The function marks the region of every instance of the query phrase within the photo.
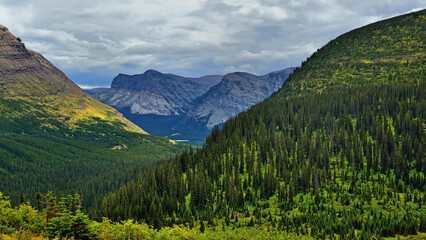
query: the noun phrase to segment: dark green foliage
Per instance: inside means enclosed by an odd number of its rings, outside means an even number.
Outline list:
[[[168,206],[163,209],[163,219],[167,219],[177,212],[178,223],[187,222],[189,215],[206,214],[213,205],[215,218],[224,219],[226,225],[230,224],[229,208],[222,210],[224,205],[243,214],[248,198],[252,204],[276,195],[281,203],[278,208],[285,211],[297,211],[297,217],[291,215],[283,223],[283,227],[303,222],[314,228],[325,229],[325,234],[347,232],[340,224],[362,230],[363,224],[377,230],[381,229],[383,237],[395,233],[413,234],[419,227],[421,208],[425,203],[424,189],[426,181],[423,171],[417,172],[415,162],[420,160],[412,156],[420,156],[413,150],[408,154],[401,150],[402,140],[394,140],[408,138],[425,145],[426,133],[421,127],[426,101],[424,92],[418,90],[426,88],[425,81],[420,84],[376,85],[352,88],[320,94],[298,96],[273,102],[266,102],[261,106],[263,114],[251,114],[258,106],[226,123],[219,135],[226,143],[216,140],[203,148],[189,151],[151,169],[147,178],[139,178],[135,183],[122,188],[115,194],[108,196],[104,201],[102,209],[104,215],[116,220],[129,217],[155,223],[153,217],[147,210],[153,201],[158,206]],[[240,130],[246,124],[263,121],[271,117],[281,130],[258,131],[256,126],[252,133],[232,138],[223,137],[232,132]],[[259,137],[273,143],[264,163],[261,157],[262,148],[257,147],[256,141]],[[390,156],[385,165],[379,165],[376,170],[367,168],[369,156],[373,164],[379,161],[378,156]],[[194,211],[185,211],[185,203],[178,202],[178,194],[190,193],[189,204]],[[253,211],[257,224],[263,223],[262,209],[269,209],[269,205],[260,206]],[[306,116],[306,121],[299,123],[287,116],[291,105],[296,116]],[[363,110],[353,114],[351,105],[345,104],[353,98],[357,99],[357,105]],[[417,217],[401,217],[407,204]],[[398,125],[407,127],[399,133],[385,134]],[[246,159],[245,165],[254,165],[240,173],[241,159]],[[294,125],[305,124],[304,130],[295,135]],[[240,148],[231,148],[240,145],[247,149],[240,158]],[[386,213],[379,220],[374,219],[375,213]],[[391,101],[381,101],[381,105],[369,104],[386,98]],[[419,103],[424,105],[418,111],[412,111]],[[397,213],[386,214],[388,208],[395,209]],[[254,155],[254,163],[247,162],[250,155]],[[385,224],[395,218],[394,225]],[[329,167],[324,163],[324,159],[329,159]],[[243,200],[237,201],[239,194]],[[327,226],[337,226],[327,230]],[[259,136],[260,132],[264,132],[264,136]],[[370,233],[362,231],[365,236]],[[257,177],[259,184],[255,184]],[[309,145],[304,147],[306,141]]]
[[[11,198],[13,206],[23,201],[19,197],[22,192],[25,199],[35,203],[35,196],[37,192],[55,191],[59,196],[65,196],[69,193],[78,192],[84,196],[85,207],[99,204],[103,196],[110,191],[117,189],[123,184],[129,182],[131,178],[138,169],[158,160],[172,155],[183,150],[184,144],[172,144],[168,139],[147,135],[129,132],[123,129],[122,123],[115,124],[95,118],[79,122],[76,127],[69,129],[59,122],[56,128],[47,127],[40,124],[40,119],[50,118],[50,116],[36,113],[37,117],[28,116],[24,118],[18,114],[23,107],[30,103],[24,103],[19,100],[0,99],[0,106],[7,106],[17,112],[1,112],[0,125],[0,189]],[[54,125],[55,120],[51,119],[50,124]],[[112,149],[115,147],[122,147],[122,149]]]
[[[205,229],[204,221],[202,219],[200,222],[200,232],[203,233],[204,233]]]
[[[327,88],[334,88],[375,83],[394,83],[409,82],[415,79],[422,79],[425,75],[425,63],[426,59],[425,50],[426,29],[425,10],[408,14],[378,22],[353,30],[336,38],[321,48],[302,63],[286,81],[283,88],[276,95],[280,97],[310,92],[321,92]]]
[[[155,165],[145,174],[104,198],[99,214],[115,220],[131,218],[159,227],[154,218],[161,216],[163,227],[171,219],[178,224],[192,225],[195,219],[213,218],[212,222],[224,228],[240,226],[241,222],[248,226],[279,229],[322,239],[333,238],[338,235],[340,239],[369,239],[373,237],[416,234],[420,229],[424,229],[426,172],[425,158],[426,134],[425,127],[426,107],[425,46],[426,10],[364,27],[341,36],[317,52],[294,73],[280,91],[271,98],[251,108],[226,122],[221,130],[214,128],[202,149],[189,150],[163,163]],[[149,214],[153,206],[161,206],[161,213]],[[405,43],[409,39],[413,39],[412,43]]]
[[[63,238],[72,237],[76,239],[90,239],[91,235],[88,228],[89,220],[87,216],[81,212],[81,199],[79,195],[69,196],[65,198],[61,198],[60,202],[56,202],[50,192],[46,196],[46,201],[47,205],[46,209],[47,213],[46,212],[47,225],[46,229],[49,237],[58,237]]]
[[[68,238],[77,239],[90,239],[94,236],[89,227],[91,222],[87,216],[81,212],[81,197],[77,194],[73,196],[69,195],[66,197],[62,198],[58,201],[52,192],[48,192],[42,199],[43,207],[39,210],[33,209],[28,203],[23,203],[14,208],[11,207],[10,202],[7,197],[4,197],[0,191],[0,237],[2,233],[11,234],[18,230],[30,231],[37,234],[44,233],[49,237],[52,238],[58,237],[62,239]],[[30,237],[23,237],[17,239],[30,239]]]
[[[245,227],[235,229],[225,228],[221,231],[213,227],[205,227],[203,231],[197,228],[191,228],[180,226],[176,226],[164,228],[160,230],[154,229],[144,223],[139,223],[129,220],[119,222],[111,222],[108,218],[103,218],[101,223],[88,219],[87,215],[80,212],[79,205],[80,199],[78,195],[63,198],[59,201],[53,201],[55,204],[55,213],[47,224],[46,217],[48,213],[47,207],[41,211],[34,210],[29,204],[22,204],[12,208],[8,199],[0,193],[0,239],[88,239],[198,239],[229,239],[232,237],[240,239],[286,239],[310,239],[279,231],[271,231],[265,232],[260,229]],[[54,199],[53,195],[50,193],[45,197],[49,199]]]

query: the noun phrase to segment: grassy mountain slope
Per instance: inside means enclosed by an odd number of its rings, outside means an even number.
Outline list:
[[[152,161],[159,158],[169,156],[181,150],[183,146],[174,143],[167,139],[150,136],[141,129],[126,119],[116,110],[92,98],[69,79],[58,69],[42,56],[36,52],[26,49],[23,43],[9,32],[7,28],[0,25],[0,190],[9,195],[15,204],[22,191],[28,199],[34,201],[35,192],[58,191],[62,193],[78,192],[84,195],[86,204],[92,204],[103,195],[126,181],[128,173],[132,167]]]
[[[303,62],[301,67],[296,69],[294,74],[288,79],[285,86],[278,95],[282,97],[300,93],[313,92],[321,92],[326,88],[334,88],[375,83],[394,83],[409,82],[414,79],[422,79],[426,74],[426,64],[425,47],[426,31],[424,10],[371,24],[351,31],[342,35],[331,41]]]
[[[144,133],[144,131],[130,122],[123,118],[121,114],[112,108],[95,100],[86,93],[64,75],[64,74],[41,55],[36,52],[26,49],[25,45],[19,39],[12,35],[6,27],[0,25],[0,95],[1,99],[0,106],[2,117],[10,120],[7,129],[13,126],[13,123],[25,117],[34,117],[40,122],[41,126],[49,128],[58,128],[60,124],[71,129],[79,122],[94,118],[98,118],[109,121],[112,124],[119,124],[123,125],[124,129],[135,132]],[[19,128],[19,124],[15,127]]]
[[[342,35],[316,52],[291,75],[277,94],[226,122],[221,130],[215,128],[202,149],[187,151],[154,168],[143,178],[139,178],[105,198],[98,213],[113,219],[131,218],[147,222],[157,228],[175,224],[182,224],[228,228],[247,226],[291,232],[316,238],[365,239],[388,237],[399,235],[415,235],[419,232],[426,232],[426,203],[425,188],[426,159],[425,154],[426,138],[425,121],[426,97],[425,52],[426,11],[423,10],[372,24]]]

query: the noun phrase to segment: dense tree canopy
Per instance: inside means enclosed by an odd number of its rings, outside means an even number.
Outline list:
[[[98,214],[116,220],[132,218],[152,225],[156,228],[178,224],[198,225],[203,220],[210,226],[224,225],[270,227],[320,238],[340,236],[344,238],[359,238],[368,239],[374,236],[392,236],[396,234],[416,234],[424,231],[426,212],[425,204],[426,168],[425,148],[426,144],[425,117],[426,101],[425,52],[424,48],[426,23],[425,10],[370,25],[350,32],[332,41],[302,64],[275,95],[225,123],[222,129],[214,128],[202,149],[191,149],[163,163],[153,166],[147,174],[143,174],[104,199]]]

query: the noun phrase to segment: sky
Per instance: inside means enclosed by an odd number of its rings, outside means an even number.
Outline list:
[[[422,0],[257,0],[165,0],[158,1],[136,0],[37,0],[0,0],[0,23],[8,28],[15,36],[20,37],[27,47],[40,53],[63,71],[71,80],[84,87],[109,86],[113,78],[120,73],[133,74],[142,73],[149,69],[190,77],[244,71],[256,74],[262,74],[298,65],[319,48],[338,36],[355,28],[397,15],[426,8],[426,1]]]

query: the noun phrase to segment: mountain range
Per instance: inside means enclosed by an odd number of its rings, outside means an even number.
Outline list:
[[[279,89],[285,80],[295,68],[289,68],[284,70],[275,72],[260,76],[242,72],[231,73],[224,76],[218,75],[205,76],[198,78],[188,78],[170,74],[166,74],[153,70],[149,70],[142,74],[132,75],[119,74],[113,81],[109,90],[97,89],[88,90],[96,99],[116,108],[134,123],[142,127],[152,134],[168,137],[175,140],[185,141],[195,144],[201,145],[204,139],[215,125],[220,125],[228,119],[247,109],[251,106],[261,101]]]
[[[219,80],[221,76],[207,76],[203,78],[195,79],[191,79],[169,74],[163,74],[154,70],[149,70],[144,73],[130,76],[131,75],[120,74],[114,78],[109,91],[93,95],[98,99],[118,109],[128,108],[132,114],[137,114],[141,115],[148,114],[153,114],[163,116],[183,115],[187,110],[188,104],[195,98],[200,96]],[[212,81],[204,81],[208,79]]]
[[[251,106],[263,100],[279,89],[287,78],[292,72],[294,68],[287,68],[287,69],[270,73],[262,76],[257,76],[249,73],[239,72],[231,73],[224,76],[219,84],[215,85],[200,97],[194,100],[189,106],[189,110],[186,115],[189,118],[196,122],[200,122],[205,123],[208,129],[212,129],[216,125],[222,124],[231,117],[235,116],[239,113],[246,110]]]

